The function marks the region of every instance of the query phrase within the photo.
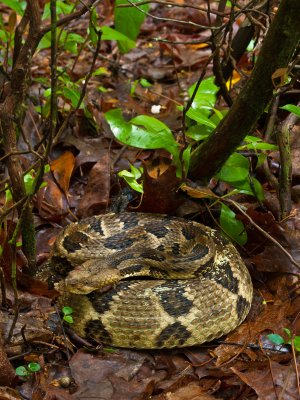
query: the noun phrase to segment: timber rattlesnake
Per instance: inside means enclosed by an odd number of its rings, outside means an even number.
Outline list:
[[[109,345],[131,348],[165,348],[190,346],[212,340],[230,332],[244,320],[250,308],[252,297],[252,284],[248,271],[234,246],[216,231],[198,223],[169,216],[126,212],[119,214],[107,214],[93,217],[69,225],[59,235],[52,250],[51,267],[53,276],[60,275],[59,282],[54,285],[61,294],[60,303],[74,308],[74,330],[81,335],[94,337]],[[104,293],[101,289],[108,285],[112,285],[112,289]]]

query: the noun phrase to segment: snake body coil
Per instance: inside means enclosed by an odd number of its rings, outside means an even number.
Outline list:
[[[249,311],[252,299],[252,286],[249,274],[235,247],[216,231],[198,223],[177,218],[160,215],[136,213],[98,215],[67,226],[58,237],[53,247],[51,261],[53,276],[61,276],[55,286],[61,293],[60,303],[74,308],[74,330],[81,335],[94,337],[109,345],[131,348],[166,348],[192,346],[217,338],[235,329],[245,318]],[[103,288],[110,285],[111,289],[103,294]]]

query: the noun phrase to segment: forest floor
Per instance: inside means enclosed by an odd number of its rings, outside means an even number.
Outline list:
[[[300,399],[298,354],[300,330],[299,312],[300,308],[299,269],[282,250],[281,245],[300,263],[299,203],[295,196],[291,215],[285,221],[278,222],[279,209],[277,195],[261,170],[257,169],[255,175],[264,187],[265,200],[259,203],[254,197],[238,195],[234,200],[246,209],[249,218],[237,211],[238,217],[244,223],[248,236],[246,245],[238,248],[250,272],[255,289],[252,308],[245,322],[233,332],[220,340],[196,347],[172,350],[138,351],[102,347],[101,343],[89,342],[74,335],[70,326],[59,319],[59,312],[42,286],[38,287],[19,272],[19,306],[18,317],[11,341],[5,345],[5,351],[14,368],[24,366],[28,376],[13,378],[14,389],[0,388],[0,399],[39,399],[163,400],[258,399],[267,400]],[[199,77],[205,66],[207,76],[212,76],[212,65],[207,63],[211,50],[207,44],[184,44],[196,40],[209,38],[210,30],[200,32],[192,25],[182,25],[148,18],[142,27],[136,48],[120,57],[116,42],[103,41],[96,65],[97,73],[90,79],[84,103],[90,114],[88,119],[82,108],[77,110],[62,133],[51,153],[50,170],[44,177],[46,184],[34,198],[38,264],[44,262],[49,256],[51,246],[62,227],[78,218],[106,212],[125,184],[117,175],[118,171],[130,168],[130,164],[144,167],[147,172],[144,182],[144,194],[141,204],[138,193],[134,194],[129,207],[135,211],[175,213],[182,217],[200,213],[200,222],[212,225],[215,219],[206,210],[204,200],[171,191],[176,179],[168,154],[162,150],[148,151],[122,145],[116,142],[103,114],[117,106],[129,118],[140,114],[152,115],[167,124],[176,135],[180,133],[182,120],[178,105],[184,104],[188,89]],[[50,50],[44,48],[36,54],[33,61],[33,78],[20,147],[26,151],[28,141],[33,146],[39,142],[43,123],[35,108],[36,102],[44,88],[42,79],[50,80]],[[85,47],[78,57],[59,51],[58,64],[73,82],[83,78],[89,72],[93,54]],[[196,22],[209,26],[207,16],[189,8],[170,8],[154,5],[153,10],[157,16]],[[7,285],[7,304],[12,308],[0,308],[0,329],[7,338],[14,316],[13,311],[14,293]],[[292,128],[293,185],[296,193],[300,175],[299,162],[299,125]],[[98,7],[102,19],[101,24],[111,26],[113,22],[113,10],[108,1]],[[11,257],[8,244],[2,234],[3,264],[6,274],[10,277]],[[84,17],[68,26],[69,32],[85,35],[88,20]],[[278,175],[280,159],[277,150],[268,155],[274,175]],[[60,125],[70,110],[70,102],[59,99]],[[209,187],[222,195],[229,191],[229,185],[212,180]],[[285,337],[285,343],[275,345],[267,336],[271,332]],[[245,80],[237,76],[231,95],[237,96]],[[240,65],[247,74],[252,68],[251,59],[245,56]],[[9,215],[7,219],[8,232],[15,226],[16,215]],[[27,168],[32,162],[31,155],[23,154],[22,159]],[[18,270],[22,269],[24,261],[20,252],[17,257]],[[38,372],[30,371],[30,363],[41,366]],[[280,123],[288,114],[283,111],[277,115]],[[167,42],[156,43],[152,38],[159,37]],[[0,162],[1,179],[4,179],[4,170]],[[256,225],[262,228],[267,235],[258,230]],[[221,110],[224,105],[220,100],[218,106]],[[174,46],[171,41],[183,42]],[[263,123],[259,128],[263,137]],[[268,235],[278,242],[270,241]],[[1,196],[1,205],[6,200]]]

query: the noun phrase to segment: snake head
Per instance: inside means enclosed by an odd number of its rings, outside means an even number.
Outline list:
[[[68,274],[64,282],[64,290],[71,293],[76,294],[88,294],[94,291],[102,288],[108,286],[113,285],[120,281],[121,278],[120,273],[117,269],[108,267],[103,260],[99,259],[92,259],[78,266]]]

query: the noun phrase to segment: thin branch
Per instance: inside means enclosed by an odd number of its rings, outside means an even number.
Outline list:
[[[100,51],[101,41],[102,32],[96,30],[98,36],[97,40],[96,49],[93,55],[93,58],[90,69],[84,81],[84,82],[78,102],[76,108],[70,112],[64,121],[53,141],[54,146],[56,144],[60,136],[64,130],[68,123],[70,119],[76,112],[79,108],[84,98],[86,91],[88,83],[93,74],[98,55]]]
[[[102,1],[100,0],[89,0],[86,5],[85,5],[77,11],[70,14],[58,20],[56,25],[57,27],[62,26],[70,22],[80,18],[82,16],[86,13],[92,11],[90,10]],[[38,42],[39,42],[44,35],[50,31],[51,31],[51,24],[46,24],[41,30],[39,35]]]
[[[232,200],[228,199],[225,200],[227,201],[235,207],[248,219],[251,224],[269,240],[272,242],[286,255],[293,265],[300,269],[300,265],[284,247],[275,239],[259,226],[253,220],[242,208],[238,203]]]
[[[200,11],[207,12],[207,9],[203,7],[197,6],[192,4],[182,3],[176,3],[167,1],[159,0],[145,0],[133,3],[137,6],[154,3],[152,4],[158,4],[166,6],[171,6],[184,8],[188,8],[195,9]],[[210,13],[215,14],[222,17],[228,15],[228,13],[224,12],[224,13],[217,10],[212,9]],[[134,6],[131,4],[120,4],[116,6],[118,7],[116,8],[129,8]]]
[[[169,18],[155,16],[155,15],[149,13],[138,6],[130,0],[127,0],[131,5],[132,6],[137,9],[142,13],[154,19],[165,22],[172,22],[179,23],[184,25],[193,26],[204,29],[208,29],[208,27],[207,26],[198,24],[191,21],[186,21]],[[217,30],[221,28],[217,27],[210,27],[210,29],[214,29]]]

